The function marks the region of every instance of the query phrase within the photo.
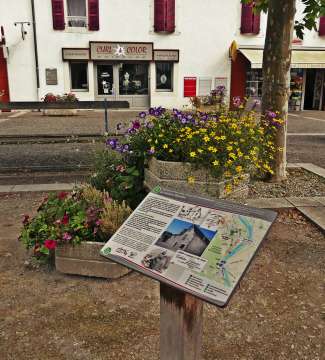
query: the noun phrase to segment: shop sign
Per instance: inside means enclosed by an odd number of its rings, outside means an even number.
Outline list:
[[[116,60],[120,61],[127,60],[132,60],[151,61],[153,58],[153,43],[134,43],[112,42],[90,42],[90,52],[92,60]]]
[[[47,68],[46,71],[46,85],[57,85],[58,83],[57,69],[55,68],[49,69],[51,68]]]
[[[63,48],[62,51],[62,56],[63,60],[89,60],[89,49],[87,48]]]
[[[179,50],[154,50],[154,61],[164,61],[175,62],[179,62]]]

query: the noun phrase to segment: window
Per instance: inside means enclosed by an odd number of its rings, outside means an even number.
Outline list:
[[[71,84],[71,90],[78,91],[87,91],[88,89],[88,63],[86,62],[71,62],[70,64]]]
[[[247,97],[261,98],[262,94],[262,82],[263,84],[262,70],[260,69],[253,69],[247,72],[246,84],[245,95]]]
[[[67,0],[67,23],[69,27],[86,27],[87,25],[87,9],[86,0]]]
[[[156,90],[161,91],[173,91],[173,63],[167,62],[156,62]]]
[[[119,95],[148,95],[148,64],[135,64],[129,63],[127,64],[121,64],[119,71]]]

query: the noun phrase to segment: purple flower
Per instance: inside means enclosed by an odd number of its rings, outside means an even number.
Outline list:
[[[151,155],[155,153],[155,150],[152,148],[148,150],[148,153]]]
[[[152,115],[154,115],[155,109],[154,108],[150,108],[149,110],[149,114]]]
[[[123,126],[122,123],[118,123],[116,126],[116,128],[118,131],[122,129]]]
[[[276,113],[272,111],[266,111],[266,116],[271,119],[277,118],[276,117]]]
[[[206,121],[208,119],[208,115],[205,113],[200,113],[200,116],[202,121]]]
[[[128,134],[133,134],[137,131],[132,127],[127,130]]]
[[[109,139],[106,141],[106,145],[110,146],[112,150],[116,149],[116,148],[118,144],[118,140],[116,139]]]
[[[140,112],[139,115],[140,119],[141,117],[142,119],[146,117],[147,113],[145,112]]]
[[[128,152],[129,150],[129,145],[128,144],[124,144],[126,145],[122,146],[122,152]]]
[[[147,128],[152,129],[154,126],[155,125],[151,122],[147,122],[145,125]]]
[[[141,126],[141,125],[140,121],[136,120],[132,122],[132,127],[134,130],[138,130]]]
[[[184,117],[181,118],[181,123],[184,124],[186,124],[188,122],[186,118]]]

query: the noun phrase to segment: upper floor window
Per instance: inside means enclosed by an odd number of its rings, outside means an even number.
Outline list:
[[[241,29],[240,27],[241,34],[259,34],[260,30],[260,14],[254,11],[255,3],[253,0],[251,2],[246,4],[242,4],[241,17]]]
[[[67,10],[67,25],[70,27],[86,27],[88,22],[87,15],[87,9],[86,0],[66,0]]]
[[[82,28],[88,27],[88,30],[94,31],[99,30],[99,0],[52,0],[52,4],[53,26],[54,30],[63,30],[67,27],[84,27]]]
[[[156,32],[173,33],[175,30],[175,0],[154,0],[154,31]]]

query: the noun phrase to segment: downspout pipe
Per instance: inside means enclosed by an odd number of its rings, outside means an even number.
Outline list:
[[[39,96],[40,81],[39,74],[39,66],[38,51],[37,36],[36,27],[35,8],[34,0],[31,0],[32,18],[33,29],[34,49],[35,62],[36,70],[36,74],[37,92],[37,96]]]

